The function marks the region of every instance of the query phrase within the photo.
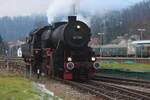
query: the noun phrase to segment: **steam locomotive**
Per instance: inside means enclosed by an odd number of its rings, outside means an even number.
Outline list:
[[[90,40],[91,35],[90,28],[83,22],[76,20],[76,16],[68,16],[68,21],[64,22],[57,22],[52,25],[46,26],[43,27],[35,30],[30,33],[28,39],[27,38],[27,43],[22,46],[23,57],[26,63],[31,64],[34,73],[38,73],[48,75],[48,76],[52,75],[68,80],[85,80],[90,79],[93,75],[95,71],[99,66],[99,63],[96,62],[96,58],[94,53],[92,50],[92,48],[88,47],[88,43]]]

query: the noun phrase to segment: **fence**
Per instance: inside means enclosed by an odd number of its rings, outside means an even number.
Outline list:
[[[23,60],[9,59],[0,59],[0,73],[7,73],[5,72],[9,73],[13,73],[18,74],[25,75],[26,71],[26,65]]]
[[[145,64],[150,64],[150,58],[135,58],[121,57],[97,57],[98,60],[105,61],[113,61],[121,63],[128,62],[142,63]]]

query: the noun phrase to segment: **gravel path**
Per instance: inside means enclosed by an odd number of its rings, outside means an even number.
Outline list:
[[[48,89],[52,92],[55,93],[53,94],[63,99],[64,100],[104,100],[102,99],[101,98],[97,97],[96,96],[84,91],[80,90],[77,88],[70,86],[66,84],[64,84],[58,81],[52,80],[46,81],[48,80],[42,80],[41,83],[45,85],[47,89]]]

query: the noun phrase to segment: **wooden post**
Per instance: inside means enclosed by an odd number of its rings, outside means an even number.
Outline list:
[[[29,75],[30,80],[32,76],[32,67],[30,63],[29,68],[30,66],[30,70],[29,73],[30,71]]]
[[[40,76],[40,69],[37,69],[37,77],[39,80]]]
[[[9,66],[8,57],[6,60],[6,69],[8,73],[9,70]]]

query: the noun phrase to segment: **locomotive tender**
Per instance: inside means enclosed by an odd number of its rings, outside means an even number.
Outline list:
[[[42,27],[42,28],[37,29],[30,33],[27,43],[22,46],[23,57],[27,63],[32,65],[33,71],[33,72],[38,73],[43,73],[47,75],[52,75],[68,80],[83,80],[90,79],[93,75],[95,71],[99,66],[99,63],[96,62],[95,54],[92,50],[92,48],[88,47],[88,43],[90,40],[91,35],[90,28],[83,22],[76,20],[76,16],[69,16],[68,18],[68,22],[57,22],[52,25]]]

